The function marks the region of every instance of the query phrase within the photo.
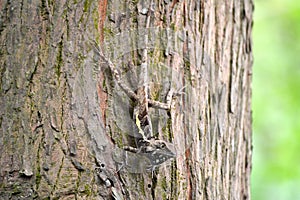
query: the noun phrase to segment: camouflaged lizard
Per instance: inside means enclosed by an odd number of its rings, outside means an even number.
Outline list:
[[[139,157],[143,158],[145,163],[143,167],[148,170],[152,170],[157,166],[163,163],[169,159],[175,157],[174,149],[170,148],[170,143],[164,141],[153,137],[151,120],[149,114],[149,107],[167,110],[171,110],[171,103],[173,95],[173,91],[171,88],[168,93],[166,99],[166,103],[164,103],[152,100],[149,97],[148,90],[149,92],[148,83],[148,51],[147,47],[148,41],[148,36],[147,33],[144,37],[145,47],[142,53],[141,66],[141,71],[139,75],[139,87],[136,92],[135,92],[125,84],[121,81],[121,77],[119,71],[111,61],[99,50],[100,57],[104,60],[112,72],[113,76],[117,83],[130,99],[136,103],[133,113],[133,120],[134,120],[141,138],[137,139],[137,147],[125,146],[124,150],[135,154]],[[125,158],[124,165],[135,165],[138,159],[130,159],[126,153]],[[146,20],[146,29],[149,28],[150,20],[150,16],[153,11],[150,5],[150,9],[148,9]],[[135,156],[131,156],[132,158]]]

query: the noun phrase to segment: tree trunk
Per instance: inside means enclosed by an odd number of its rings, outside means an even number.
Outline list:
[[[252,146],[251,131],[251,89],[252,61],[251,38],[253,1],[242,1],[168,0],[114,1],[101,0],[57,1],[44,0],[40,1],[0,0],[0,40],[1,50],[0,71],[1,75],[0,96],[1,100],[0,119],[0,199],[171,199],[250,199],[250,181]],[[148,72],[147,83],[150,99],[164,103],[169,90],[175,91],[170,110],[165,110],[149,105],[149,113],[152,123],[154,136],[167,144],[177,156],[159,165],[152,165],[153,161],[139,152],[135,153],[123,150],[127,146],[136,147],[138,127],[134,119],[133,112],[136,102],[127,96],[101,55],[102,54],[114,64],[121,76],[121,81],[135,92],[139,89],[143,52],[147,53]],[[150,171],[146,164],[151,166]]]

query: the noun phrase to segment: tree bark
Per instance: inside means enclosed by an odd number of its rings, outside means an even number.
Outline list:
[[[240,1],[170,0],[112,1],[102,0],[56,1],[44,0],[40,1],[0,0],[0,43],[1,47],[0,71],[1,75],[0,94],[1,103],[0,114],[0,199],[188,199],[250,199],[250,181],[252,148],[251,107],[252,45],[251,40],[253,1]],[[148,108],[153,127],[154,136],[166,142],[176,153],[176,157],[149,171],[142,164],[145,160],[137,154],[124,151],[123,146],[135,146],[137,128],[133,119],[133,108],[135,104],[118,85],[110,70],[99,54],[104,53],[114,64],[120,72],[122,81],[135,92],[139,86],[139,74],[142,56],[142,50],[148,49],[147,54],[149,66],[148,77],[149,97],[154,100],[164,102],[169,89],[173,89],[179,93],[172,101],[172,108],[168,111],[152,107]],[[151,19],[147,27],[147,16]],[[148,43],[143,40],[148,36]]]

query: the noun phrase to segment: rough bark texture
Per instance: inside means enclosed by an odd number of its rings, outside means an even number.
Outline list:
[[[66,0],[60,1],[43,0],[39,1],[12,1],[0,0],[0,75],[0,199],[193,199],[250,199],[250,180],[252,147],[251,132],[251,90],[252,60],[251,37],[253,4],[251,0],[240,1],[154,0],[151,7],[149,1]],[[177,154],[177,158],[167,162],[151,173],[133,165],[131,170],[117,168],[115,155],[124,145],[134,145],[133,138],[136,128],[132,119],[132,112],[134,104],[117,85],[110,72],[97,54],[94,42],[98,43],[123,74],[122,80],[134,90],[138,89],[136,73],[139,69],[142,47],[139,35],[152,34],[148,56],[150,65],[149,74],[150,97],[163,102],[167,92],[171,88],[179,90],[183,87],[183,93],[174,100],[172,111],[149,108],[155,134],[159,138],[173,144]],[[145,29],[145,18],[151,9],[150,31]]]

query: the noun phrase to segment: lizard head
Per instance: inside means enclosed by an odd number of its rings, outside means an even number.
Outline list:
[[[175,149],[173,144],[165,141],[152,138],[144,142],[147,144],[143,147],[143,151],[142,152],[150,159],[153,166],[155,166],[159,165],[172,158],[176,157]]]

